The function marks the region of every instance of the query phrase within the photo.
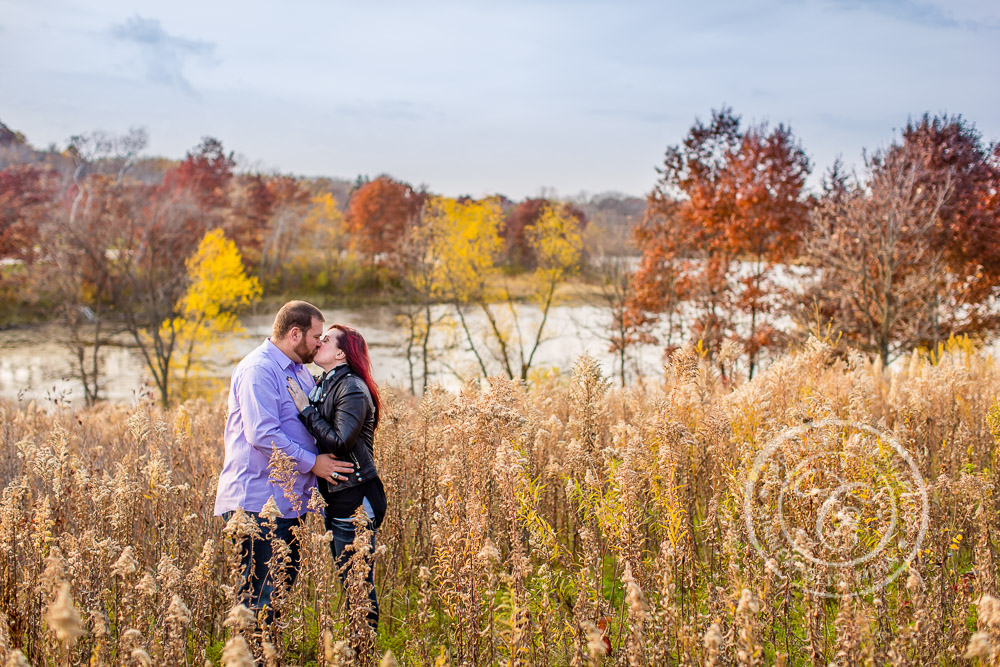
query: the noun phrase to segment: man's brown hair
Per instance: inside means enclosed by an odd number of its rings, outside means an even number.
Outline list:
[[[275,340],[279,340],[285,337],[292,328],[298,327],[304,336],[312,326],[314,320],[324,322],[324,317],[321,311],[315,306],[307,302],[299,300],[293,300],[283,305],[276,315],[273,327],[272,335]]]

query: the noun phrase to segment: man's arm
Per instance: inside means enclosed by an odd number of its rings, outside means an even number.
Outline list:
[[[316,464],[316,455],[293,441],[280,429],[280,403],[285,393],[284,387],[276,385],[273,374],[258,365],[246,370],[237,381],[236,394],[241,413],[245,438],[252,446],[270,457],[273,448],[281,451],[296,462],[296,471],[302,474],[309,473]]]

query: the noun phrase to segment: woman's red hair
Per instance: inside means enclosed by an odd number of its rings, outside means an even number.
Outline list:
[[[381,401],[378,387],[372,376],[371,365],[368,348],[365,340],[358,330],[344,325],[334,324],[329,328],[338,330],[337,341],[337,347],[345,353],[346,361],[352,371],[361,377],[369,389],[375,408],[375,427],[377,428],[380,419],[381,409]]]

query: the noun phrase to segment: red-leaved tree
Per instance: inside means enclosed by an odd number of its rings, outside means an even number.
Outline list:
[[[0,264],[0,309],[5,313],[15,314],[33,290],[28,289],[30,275],[29,266],[36,257],[36,248],[39,244],[39,229],[52,212],[55,176],[32,165],[12,165],[0,171],[0,259],[6,264]],[[0,318],[0,323],[7,319],[6,315]]]
[[[832,174],[815,210],[806,245],[806,257],[814,269],[816,279],[807,291],[802,323],[828,325],[841,334],[848,343],[887,362],[917,347],[933,348],[953,334],[988,338],[1000,331],[1000,314],[995,303],[1000,293],[1000,165],[997,148],[985,146],[975,129],[960,118],[926,116],[907,125],[900,141],[866,159],[861,178]]]
[[[987,146],[975,127],[959,117],[925,115],[917,121],[910,120],[902,133],[902,141],[888,150],[886,161],[906,161],[918,166],[916,187],[933,191],[948,183],[947,196],[943,199],[930,242],[942,250],[950,287],[941,286],[942,293],[934,295],[940,302],[930,328],[929,344],[934,345],[949,334],[990,335],[1000,329],[1000,320],[995,305],[1000,279],[1000,145]],[[944,299],[949,297],[954,301],[947,305]]]
[[[53,186],[51,177],[41,169],[33,165],[12,165],[0,171],[0,258],[14,258],[28,261],[32,255],[32,249],[38,238],[38,225],[53,198]]]

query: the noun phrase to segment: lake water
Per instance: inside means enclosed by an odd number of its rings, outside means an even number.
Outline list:
[[[83,405],[82,384],[72,376],[74,359],[67,347],[60,342],[58,328],[51,326],[0,331],[0,397],[35,401],[50,405]],[[568,373],[579,356],[587,354],[599,359],[607,375],[617,379],[617,360],[609,351],[605,332],[611,313],[597,306],[565,305],[551,308],[542,341],[532,368],[554,368]],[[394,309],[385,305],[362,309],[323,308],[328,323],[343,323],[359,328],[369,345],[377,382],[409,388],[409,372],[405,352],[405,334]],[[103,355],[103,397],[113,401],[132,402],[145,395],[156,395],[141,355],[130,347],[107,347]],[[477,363],[459,326],[445,321],[433,332],[432,343],[436,358],[431,365],[431,381],[453,389],[479,374]],[[246,331],[226,337],[210,348],[206,374],[218,379],[219,391],[224,392],[234,364],[269,335],[273,317],[272,313],[246,316],[242,322]],[[487,320],[480,310],[470,310],[466,316],[490,373],[502,375],[502,367],[486,343]],[[662,364],[662,348],[648,345],[631,349],[630,378],[639,370],[644,374],[659,374]],[[527,356],[541,315],[539,308],[526,305],[518,307],[518,318],[527,341]],[[498,306],[501,323],[513,332],[514,323],[506,307]],[[449,307],[439,307],[435,316],[453,312]]]
[[[67,405],[79,406],[84,402],[82,386],[73,376],[73,358],[67,347],[60,342],[60,329],[54,325],[0,331],[0,397],[38,401],[46,406]],[[606,307],[576,304],[552,307],[542,341],[532,365],[535,370],[554,369],[567,374],[581,354],[593,356],[600,362],[607,376],[618,382],[618,358],[608,351],[607,328],[612,316]],[[409,371],[405,350],[406,341],[398,310],[387,305],[353,309],[322,308],[328,324],[341,323],[359,328],[369,345],[377,382],[409,388]],[[434,354],[429,381],[456,390],[464,380],[479,377],[479,367],[449,305],[437,307],[433,316],[445,318],[435,329],[430,343]],[[139,351],[128,347],[107,347],[103,355],[103,396],[112,401],[133,402],[145,396],[157,396]],[[261,313],[243,317],[244,332],[229,334],[210,347],[205,371],[221,395],[228,389],[228,379],[236,363],[269,335],[274,313]],[[631,346],[627,366],[627,378],[630,382],[638,375],[659,375],[662,370],[662,345]],[[488,321],[479,309],[469,309],[466,318],[491,375],[503,375],[503,368],[489,344]],[[529,305],[518,305],[517,315],[528,355],[541,314],[539,308]],[[493,306],[503,330],[516,331],[515,323],[505,305]],[[801,278],[799,267],[779,267],[778,281],[792,284]],[[994,340],[986,348],[994,357],[1000,356],[1000,341]],[[789,319],[783,318],[774,323],[780,327],[791,327]],[[518,356],[515,336],[513,357]],[[417,389],[421,386],[417,365]],[[516,374],[520,366],[512,361]],[[682,312],[677,320],[687,320]]]

